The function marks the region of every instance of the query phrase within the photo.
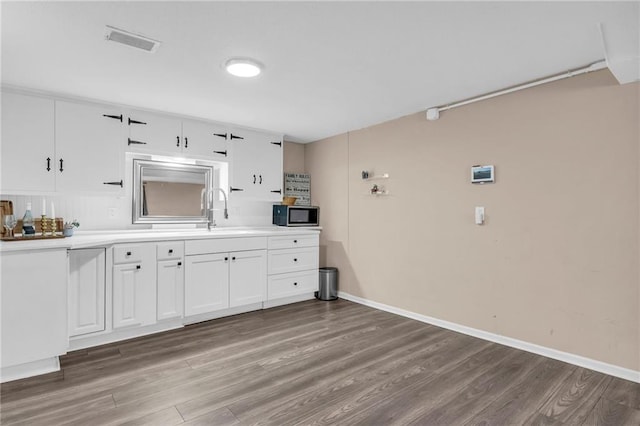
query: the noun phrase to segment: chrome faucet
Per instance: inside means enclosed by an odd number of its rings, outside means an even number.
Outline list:
[[[208,217],[207,228],[210,232],[212,227],[217,227],[213,215],[214,215],[213,202],[214,194],[216,190],[221,192],[223,196],[224,200],[224,212],[223,210],[224,219],[228,219],[228,208],[227,201],[228,201],[226,192],[220,187],[215,187],[209,192],[210,198],[210,202],[208,210]]]

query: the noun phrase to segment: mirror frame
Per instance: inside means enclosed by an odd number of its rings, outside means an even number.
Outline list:
[[[133,180],[132,203],[132,224],[199,224],[208,222],[208,217],[206,208],[202,216],[155,216],[143,215],[143,183],[142,179],[146,170],[188,171],[198,172],[204,174],[206,195],[205,200],[207,206],[209,202],[209,196],[212,186],[213,166],[208,166],[164,161],[141,159],[133,159]]]

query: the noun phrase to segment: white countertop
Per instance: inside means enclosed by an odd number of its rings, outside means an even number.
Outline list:
[[[311,234],[320,232],[321,227],[286,227],[271,226],[267,227],[220,227],[209,231],[205,229],[188,229],[134,230],[88,231],[76,231],[72,237],[52,239],[45,239],[26,241],[0,241],[0,252],[10,252],[30,250],[63,249],[74,249],[109,246],[113,244],[124,243],[181,240],[227,238],[287,235]]]

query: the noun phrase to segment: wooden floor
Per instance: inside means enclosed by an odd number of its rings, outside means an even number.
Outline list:
[[[2,385],[1,423],[32,425],[103,425],[108,424],[147,425],[352,424],[379,425],[397,424],[436,425],[640,425],[640,385],[624,380],[446,330],[342,300],[331,302],[310,301],[216,320],[157,335],[71,353],[61,359],[63,371]]]

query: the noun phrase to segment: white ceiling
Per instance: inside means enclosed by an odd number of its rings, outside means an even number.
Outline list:
[[[2,83],[189,115],[284,133],[287,140],[307,142],[367,126],[440,105],[589,64],[605,57],[596,23],[600,22],[617,37],[628,41],[623,48],[638,51],[638,2],[528,2],[402,2],[2,2]],[[105,24],[163,41],[161,48],[153,55],[104,40]],[[249,56],[267,65],[262,76],[246,81],[227,75],[220,65],[232,56]]]

